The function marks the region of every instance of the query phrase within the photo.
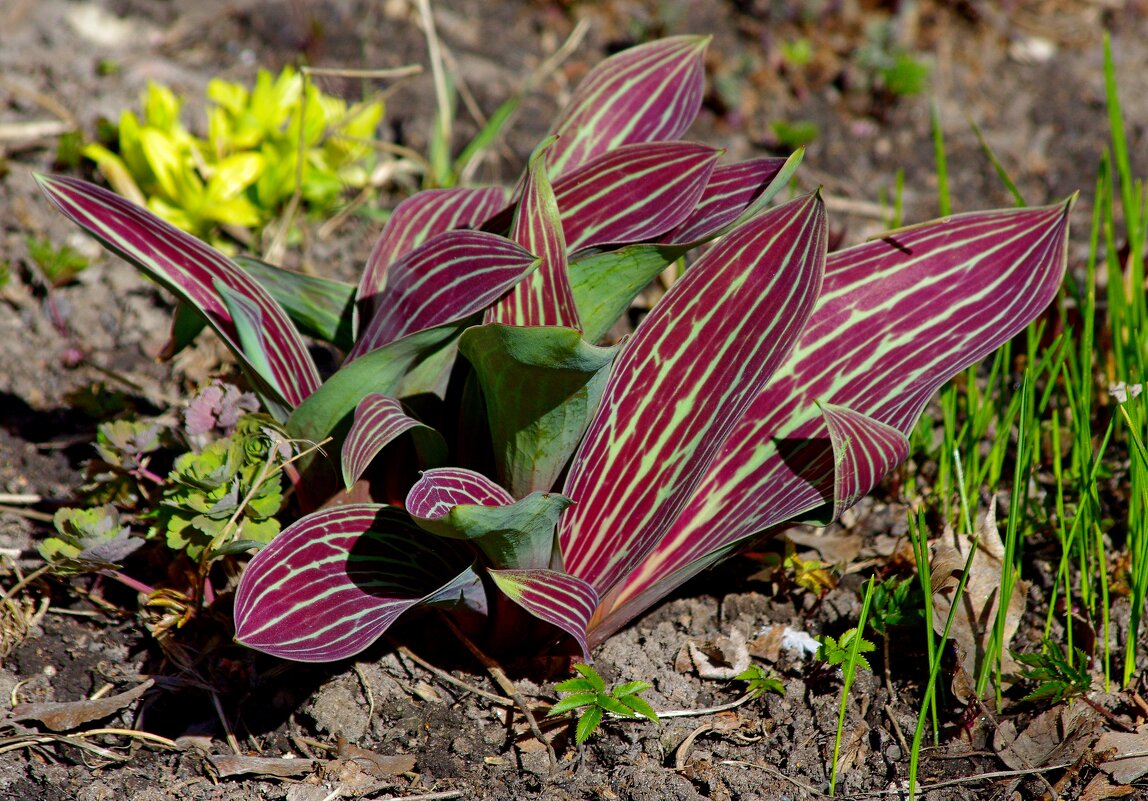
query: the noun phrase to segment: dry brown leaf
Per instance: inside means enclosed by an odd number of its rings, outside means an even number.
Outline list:
[[[824,529],[801,528],[788,530],[784,536],[795,545],[813,550],[821,561],[834,565],[843,565],[848,564],[858,557],[862,548],[862,539],[854,534],[828,535]],[[801,556],[807,557],[806,553]]]
[[[689,641],[687,646],[690,659],[699,677],[708,679],[731,680],[750,667],[750,657],[746,637],[740,632],[736,631],[730,636],[722,636],[701,642]]]
[[[968,579],[950,631],[950,638],[956,642],[962,655],[962,667],[969,676],[976,676],[997,616],[1002,569],[1005,549],[997,529],[995,496],[990,502],[986,514],[977,531],[978,546],[970,567]],[[930,576],[933,593],[933,625],[936,633],[942,634],[972,543],[971,539],[946,528],[942,536],[932,547],[930,557]],[[1006,676],[1016,671],[1016,663],[1007,648],[1018,628],[1026,606],[1027,582],[1017,581],[1007,606],[1001,647],[1003,652],[1002,671]],[[969,702],[969,697],[962,696],[960,687],[953,690],[961,702]]]
[[[108,717],[118,712],[137,700],[154,685],[154,680],[149,679],[136,687],[123,693],[93,700],[84,700],[69,702],[41,702],[20,704],[13,707],[11,721],[38,721],[51,731],[71,731],[87,723]]]
[[[776,663],[779,657],[783,639],[787,627],[781,624],[775,624],[766,631],[747,643],[747,647],[751,656],[761,658],[772,663]]]
[[[316,762],[306,759],[271,757],[258,757],[235,755],[210,755],[206,758],[220,778],[244,775],[257,775],[281,778],[291,778],[307,775],[315,772]]]
[[[1132,754],[1148,754],[1148,724],[1140,727],[1134,732],[1123,732],[1107,731],[1097,740],[1093,747],[1093,752],[1106,761],[1098,765],[1099,769],[1106,773],[1119,784],[1130,784],[1148,774],[1148,756],[1140,756],[1124,759],[1115,758]]]
[[[1124,797],[1136,792],[1136,788],[1129,786],[1112,784],[1105,774],[1101,773],[1095,776],[1084,789],[1079,797],[1079,801],[1101,801],[1107,799]]]
[[[342,737],[338,737],[337,742],[337,756],[344,761],[352,761],[359,765],[365,772],[376,778],[386,778],[395,776],[414,770],[416,760],[414,756],[405,754],[395,755],[383,755],[371,750],[350,744]]]
[[[1046,711],[1037,716],[1019,734],[1012,719],[1001,721],[994,735],[993,746],[1001,760],[1012,770],[1029,770],[1055,763],[1076,761],[1088,752],[1098,729],[1103,725],[1103,718],[1091,707],[1081,702],[1070,706],[1061,706]]]

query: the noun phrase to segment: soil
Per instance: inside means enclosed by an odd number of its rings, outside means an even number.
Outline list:
[[[419,797],[483,799],[811,799],[828,793],[842,676],[777,643],[782,631],[838,634],[857,620],[859,578],[854,568],[823,597],[754,577],[760,565],[741,557],[694,581],[598,649],[594,664],[608,681],[647,679],[656,710],[703,710],[738,698],[729,665],[749,655],[781,676],[785,688],[723,712],[666,717],[661,723],[611,721],[583,747],[575,747],[568,720],[546,723],[558,764],[513,710],[488,696],[504,693],[458,644],[436,640],[418,617],[353,662],[317,667],[278,662],[227,644],[227,604],[200,617],[162,649],[135,611],[137,599],[110,581],[36,581],[14,595],[0,622],[0,697],[13,704],[114,697],[152,679],[141,696],[80,725],[52,732],[48,721],[11,714],[0,722],[0,799],[292,799]],[[967,123],[975,121],[1029,203],[1052,202],[1082,190],[1074,215],[1073,269],[1079,269],[1097,166],[1107,139],[1101,33],[1111,29],[1134,162],[1142,158],[1148,118],[1148,8],[1099,0],[839,2],[644,0],[581,2],[445,0],[434,6],[437,29],[478,108],[488,113],[526,81],[584,19],[589,31],[561,67],[536,80],[513,127],[477,177],[510,182],[562,100],[591,65],[625,45],[670,33],[710,32],[709,95],[693,136],[722,145],[733,159],[786,149],[771,123],[811,121],[818,129],[799,174],[804,186],[823,185],[838,241],[854,242],[886,226],[898,169],[904,171],[904,219],[912,223],[936,215],[937,178],[930,130],[933,98],[945,136],[955,212],[1013,203]],[[249,81],[257,70],[297,62],[344,68],[386,68],[428,63],[417,5],[409,0],[7,0],[0,11],[0,260],[12,275],[0,296],[0,494],[38,496],[41,502],[0,513],[5,588],[39,566],[34,543],[51,531],[50,512],[79,485],[98,419],[83,411],[108,393],[148,414],[175,407],[219,362],[219,348],[203,341],[171,364],[156,361],[170,330],[171,299],[56,215],[35,188],[32,171],[88,169],[57,164],[59,133],[70,129],[93,135],[101,118],[117,118],[153,79],[196,99],[212,76]],[[1053,755],[1026,775],[1005,751],[1043,719],[1030,707],[1000,719],[947,698],[939,747],[926,750],[920,774],[928,798],[991,798],[1080,797],[1098,774],[1085,754],[1072,769],[1034,770],[1076,760]],[[843,798],[903,796],[922,683],[920,637],[895,631],[888,660],[879,648],[848,694],[836,791]],[[903,535],[904,503],[892,481],[827,533],[855,539],[851,563],[891,559],[895,538]],[[352,216],[331,235],[312,230],[284,261],[352,280],[379,230],[367,217]],[[386,137],[424,153],[434,110],[429,72],[387,89]],[[868,65],[881,31],[932,65],[927,94],[900,97],[881,85]],[[46,290],[27,253],[33,237],[71,245],[93,261],[72,284]],[[512,665],[516,686],[532,704],[553,701],[553,677],[539,666]],[[1038,638],[1048,601],[1038,580],[1017,642]],[[179,745],[110,733],[73,737],[96,726],[149,732]],[[782,58],[783,47],[804,37],[813,47],[807,64]],[[357,80],[334,78],[324,88],[353,97],[363,88]],[[462,110],[455,138],[464,143],[478,125]],[[1096,696],[1097,703],[1125,714],[1126,697]],[[690,658],[690,642],[710,658]]]

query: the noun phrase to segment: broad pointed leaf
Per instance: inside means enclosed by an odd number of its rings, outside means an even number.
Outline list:
[[[635,297],[668,266],[687,252],[688,247],[651,244],[636,244],[605,252],[585,251],[569,263],[569,274],[585,338],[592,343],[606,335],[627,311]]]
[[[830,438],[833,455],[833,482],[831,514],[825,524],[839,518],[842,513],[869,492],[909,454],[909,443],[906,433],[848,408],[831,404],[819,404]]]
[[[37,175],[42,190],[63,214],[81,226],[116,254],[123,257],[198,310],[248,370],[258,377],[288,407],[297,406],[319,386],[319,376],[308,350],[282,309],[252,278],[216,250],[121,197],[92,184],[70,177]],[[264,330],[265,352],[255,357],[265,359],[263,372],[252,363],[252,354],[245,353],[228,308],[216,289],[217,281],[258,308]]]
[[[811,195],[789,202],[749,222],[718,244],[693,266],[639,326],[616,360],[601,406],[573,462],[564,493],[576,502],[560,522],[561,549],[566,570],[604,591],[626,576],[655,546],[678,515],[724,441],[777,366],[790,354],[820,292],[825,260],[826,228],[824,209],[819,197]],[[626,532],[625,547],[619,547],[618,532]]]
[[[435,462],[439,464],[445,456],[446,446],[441,436],[432,428],[405,413],[401,404],[397,399],[372,392],[362,399],[355,410],[354,420],[342,447],[342,469],[345,485],[349,490],[384,447],[403,433],[414,430],[422,432],[427,440],[423,449],[436,454]]]
[[[478,580],[470,566],[466,549],[457,549],[419,530],[400,509],[371,504],[349,504],[315,512],[289,526],[251,560],[240,581],[235,600],[236,639],[246,645],[272,655],[304,662],[330,661],[354,656],[372,644],[403,612],[419,604],[447,602],[460,599],[467,586]]]
[[[704,54],[710,36],[680,36],[662,39],[624,51],[601,62],[582,80],[551,132],[559,137],[550,161],[551,176],[564,174],[597,157],[630,143],[676,139],[689,127],[700,107],[704,90]]]
[[[248,298],[219,281],[214,281],[215,289],[232,320],[237,339],[250,364],[255,370],[258,377],[272,375],[272,370],[261,309]],[[290,415],[290,408],[283,406],[278,392],[266,386],[265,381],[256,381],[264,404],[277,420],[284,420]]]
[[[554,327],[516,327],[489,325],[467,329],[460,339],[460,350],[473,366],[481,384],[494,444],[494,455],[500,481],[514,497],[522,497],[531,492],[550,490],[568,462],[598,406],[616,349],[595,347],[585,342],[577,330]]]
[[[245,256],[236,256],[234,261],[259,282],[284,310],[298,329],[305,334],[332,344],[344,351],[349,351],[353,344],[353,319],[355,287],[339,281],[296,272]]]
[[[502,592],[513,601],[534,616],[557,627],[574,638],[581,650],[584,659],[590,660],[590,650],[586,638],[586,630],[594,610],[598,603],[598,594],[592,585],[571,575],[557,571],[543,569],[539,570],[489,570],[488,573]]]
[[[443,537],[473,541],[497,567],[543,568],[549,566],[552,556],[555,528],[559,516],[572,502],[559,494],[534,492],[517,502],[503,489],[482,475],[462,468],[440,468],[426,471],[408,494],[405,505],[417,524],[429,532]]]
[[[759,158],[733,164],[716,166],[697,204],[686,219],[659,239],[664,244],[687,244],[708,241],[741,218],[748,210],[751,216],[762,209],[787,183],[801,161],[802,151],[788,158]]]
[[[422,191],[403,201],[394,209],[368,259],[366,267],[361,277],[357,295],[358,310],[363,320],[370,320],[376,309],[376,297],[386,284],[389,267],[429,238],[445,231],[463,228],[478,228],[505,205],[508,195],[504,187],[487,187],[473,188],[459,187],[455,188]]]
[[[645,603],[672,590],[693,561],[818,508],[833,500],[831,427],[814,402],[844,408],[907,436],[930,398],[944,382],[1021,332],[1054,298],[1066,268],[1067,204],[1041,208],[964,214],[912,227],[883,239],[831,254],[821,297],[797,347],[766,385],[725,443],[672,530],[611,599],[613,607],[601,611],[609,629],[640,608],[628,602],[642,595]]]
[[[661,237],[661,244],[636,244],[602,252],[591,249],[575,256],[567,267],[585,338],[593,343],[605,335],[626,312],[635,297],[661,272],[695,245],[726,233],[760,213],[774,196],[785,187],[801,160],[802,152],[798,151],[786,160],[763,159],[731,165],[716,167],[701,199],[689,217]]]
[[[649,240],[664,234],[687,219],[702,197],[721,152],[706,145],[684,142],[651,142],[624,146],[604,154],[556,180],[553,189],[560,212],[567,250],[572,253],[589,247]]]
[[[557,202],[545,169],[546,148],[553,143],[551,139],[542,143],[531,156],[525,188],[517,205],[510,237],[540,259],[540,267],[536,272],[516,285],[509,293],[487,311],[486,321],[522,326],[562,326],[580,329],[577,311],[567,272],[567,249]]]
[[[537,266],[537,260],[520,246],[506,238],[485,232],[460,230],[441,233],[425,242],[390,267],[386,286],[376,299],[377,310],[348,355],[348,361],[354,360],[407,334],[451,322],[481,311],[509,290]]]
[[[320,442],[353,412],[362,398],[371,393],[394,396],[408,371],[422,360],[450,344],[467,326],[467,320],[417,332],[401,338],[342,367],[293,412],[287,423],[288,430],[293,437],[312,442]]]

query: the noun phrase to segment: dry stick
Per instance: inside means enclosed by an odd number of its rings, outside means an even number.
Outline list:
[[[368,731],[373,720],[375,709],[375,702],[372,690],[368,680],[360,665],[357,664],[353,666],[353,671],[358,677],[368,704],[367,716],[368,718]]]
[[[497,662],[483,652],[457,625],[449,616],[442,614],[442,618],[460,640],[484,666],[493,679],[505,693],[511,697],[523,713],[534,737],[546,747],[552,769],[557,768],[558,760],[552,744],[543,734],[525,699],[506,675]]]
[[[693,744],[697,737],[706,732],[710,731],[713,727],[709,724],[703,724],[692,731],[682,742],[677,749],[675,755],[675,769],[679,771],[683,770],[686,766],[686,761]]]
[[[656,713],[659,719],[668,718],[698,716],[720,713],[734,709],[743,705],[749,701],[759,696],[759,694],[753,693],[747,693],[731,702],[707,708],[674,710]]]
[[[907,755],[911,753],[911,749],[899,724],[889,703],[884,704],[884,710],[892,725],[894,733],[902,749],[902,754]]]
[[[417,4],[421,18],[424,35],[426,39],[439,115],[439,134],[448,149],[452,138],[452,120],[449,111],[450,106],[442,55],[429,0],[418,0]]]
[[[406,646],[399,645],[397,650],[404,656],[430,672],[441,680],[458,687],[466,691],[492,701],[503,706],[513,707],[517,704],[514,699],[491,693],[467,683],[438,668],[415,654]]]

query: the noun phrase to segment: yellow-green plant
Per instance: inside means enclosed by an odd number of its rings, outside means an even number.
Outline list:
[[[383,114],[383,103],[374,101],[353,105],[322,92],[290,66],[276,76],[261,70],[253,89],[218,78],[207,86],[207,139],[200,138],[187,129],[180,118],[183,101],[169,88],[152,82],[141,99],[141,114],[126,110],[120,118],[113,146],[94,143],[84,148],[84,155],[95,162],[114,189],[180,228],[198,236],[217,240],[220,225],[259,231],[279,215],[297,191],[306,208],[318,214],[331,212],[346,189],[361,189],[369,184],[372,151],[369,142]]]

